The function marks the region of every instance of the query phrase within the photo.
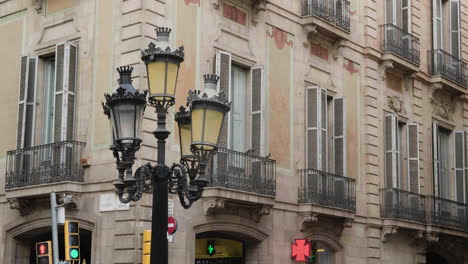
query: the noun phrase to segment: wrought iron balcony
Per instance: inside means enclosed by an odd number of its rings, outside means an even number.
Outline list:
[[[436,49],[428,52],[429,56],[429,74],[435,76],[439,75],[448,79],[460,85],[466,89],[468,84],[467,79],[468,72],[466,63],[460,59],[440,49]]]
[[[382,52],[389,52],[401,57],[415,64],[419,65],[420,61],[420,42],[418,38],[393,24],[387,24],[381,25],[382,47]]]
[[[276,161],[266,158],[260,157],[245,153],[223,148],[219,148],[217,153],[213,158],[211,181],[209,186],[214,187],[221,187],[271,196],[276,196]]]
[[[349,16],[350,8],[350,2],[346,0],[304,0],[303,5],[303,16],[313,15],[318,17],[348,32],[350,31],[350,14]]]
[[[436,197],[432,196],[428,196],[427,200],[429,211],[429,223],[438,226],[454,228],[464,230],[468,230],[468,204],[465,204],[450,200]]]
[[[83,170],[80,161],[85,143],[73,141],[64,141],[44,145],[36,146],[28,148],[9,151],[7,152],[6,179],[5,189],[9,189],[41,184],[68,181],[83,182]]]
[[[356,197],[355,180],[353,179],[314,169],[302,169],[297,171],[299,172],[301,179],[301,186],[299,192],[299,203],[312,203],[352,211],[356,211]]]
[[[425,196],[419,194],[393,188],[387,188],[381,190],[382,197],[381,210],[381,214],[383,218],[390,218],[411,221],[421,223],[426,223],[426,209]]]

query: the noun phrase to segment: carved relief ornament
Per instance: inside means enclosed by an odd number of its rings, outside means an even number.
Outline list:
[[[431,103],[433,106],[433,113],[445,119],[449,120],[453,120],[453,114],[456,110],[457,98],[456,96],[451,95],[444,91],[442,84],[438,83],[432,85],[433,92],[432,94]]]
[[[398,233],[398,227],[394,226],[385,226],[382,228],[381,235],[381,241],[385,243],[386,242],[388,241],[390,235],[394,235]]]
[[[389,108],[393,110],[395,113],[399,114],[403,113],[403,114],[407,112],[405,111],[404,106],[404,102],[397,96],[388,96],[387,99],[387,103]]]

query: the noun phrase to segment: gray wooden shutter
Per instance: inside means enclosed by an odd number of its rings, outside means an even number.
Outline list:
[[[55,66],[56,64],[55,85],[55,102],[54,125],[54,141],[57,142],[69,140],[73,140],[76,89],[77,55],[78,57],[77,46],[69,42],[57,44],[56,47],[56,59]]]
[[[435,196],[439,196],[439,152],[438,131],[438,126],[434,121],[432,130],[433,134],[433,140],[432,138],[433,143],[432,145],[433,157],[433,170],[434,190],[434,194]]]
[[[38,62],[37,57],[24,56],[21,59],[20,93],[18,103],[18,117],[17,140],[17,149],[30,147],[34,145],[35,114],[36,108],[36,94],[37,72],[37,66]]]
[[[396,130],[397,132],[397,127],[398,121],[396,115],[392,114],[386,114],[385,117],[385,170],[385,183],[387,188],[397,188],[398,186],[397,182],[398,164],[397,166],[398,160],[398,140]]]
[[[465,175],[465,148],[466,136],[464,131],[455,131],[455,144],[454,148],[455,152],[455,171],[456,193],[456,200],[459,202],[465,203]]]
[[[253,154],[259,156],[264,156],[264,134],[265,130],[264,125],[264,100],[263,73],[263,67],[253,67],[251,70],[251,128],[251,147],[253,150]]]
[[[339,175],[345,176],[346,174],[346,123],[345,119],[346,115],[345,101],[344,98],[333,98],[333,106],[334,110],[333,112],[334,116],[333,125],[333,139],[334,161],[334,172]]]
[[[433,36],[433,49],[441,49],[443,48],[442,41],[442,33],[443,35],[442,28],[442,0],[432,0],[432,18],[433,32],[432,30]]]
[[[418,124],[412,123],[407,125],[408,159],[408,170],[409,192],[420,193],[419,174],[419,145]]]
[[[218,92],[223,91],[229,100],[231,100],[231,88],[230,90],[231,84],[231,54],[226,52],[219,51],[216,53],[215,66],[215,72],[220,78],[218,85]],[[221,147],[227,148],[229,140],[230,120],[230,113],[228,113],[225,118],[219,139],[218,144]]]
[[[459,0],[451,0],[450,3],[450,32],[451,34],[450,38],[451,54],[459,59],[461,54],[460,45],[460,4]]]

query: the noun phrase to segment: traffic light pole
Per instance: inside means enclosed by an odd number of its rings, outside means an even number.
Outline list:
[[[50,195],[51,216],[52,222],[52,248],[53,260],[53,264],[59,264],[59,259],[58,238],[57,217],[57,211],[56,194],[55,192],[51,192]]]

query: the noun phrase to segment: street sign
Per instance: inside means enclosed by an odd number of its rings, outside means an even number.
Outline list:
[[[174,234],[177,230],[177,222],[175,218],[170,216],[168,218],[168,234]]]

